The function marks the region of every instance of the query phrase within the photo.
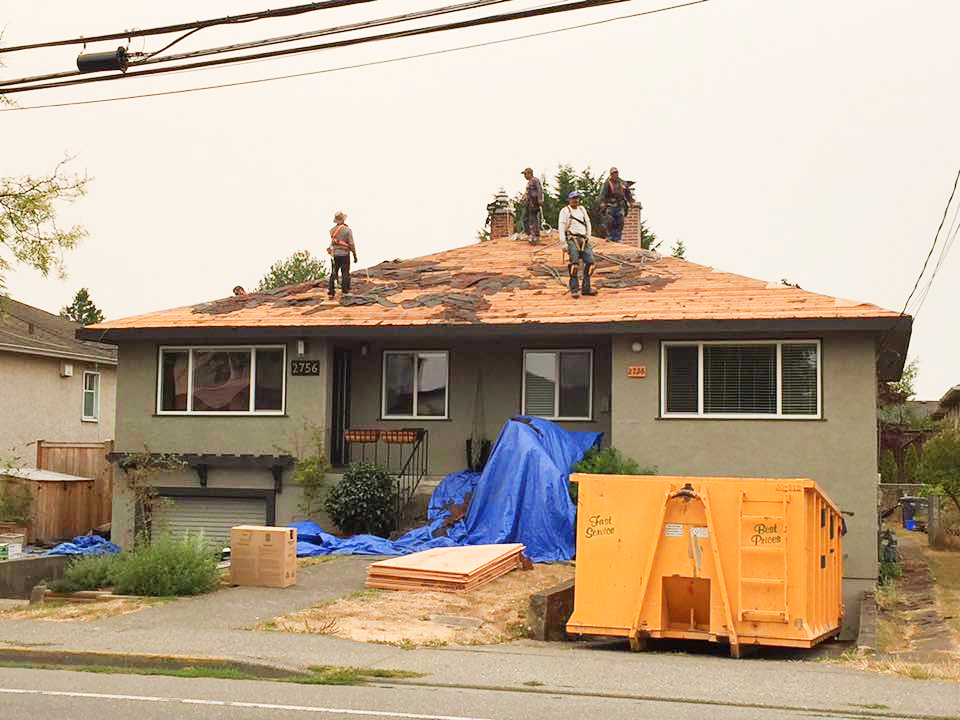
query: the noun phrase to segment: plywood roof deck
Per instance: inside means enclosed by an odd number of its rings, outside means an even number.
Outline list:
[[[817,294],[790,286],[753,279],[617,243],[594,239],[598,262],[593,282],[600,294],[573,300],[567,289],[566,263],[556,232],[545,234],[539,245],[531,245],[521,238],[497,239],[405,261],[386,262],[352,273],[352,293],[342,301],[328,299],[325,281],[306,283],[263,293],[253,293],[87,326],[83,336],[118,337],[131,330],[242,328],[300,328],[474,326],[479,325],[507,327],[525,324],[554,325],[684,320],[895,319],[899,314],[872,304]]]

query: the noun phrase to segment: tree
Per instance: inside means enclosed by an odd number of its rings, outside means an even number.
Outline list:
[[[879,465],[879,470],[881,477],[881,482],[886,483],[896,483],[899,479],[899,470],[892,450],[886,449],[881,455]]]
[[[678,239],[677,240],[675,245],[672,249],[671,255],[676,258],[685,259],[686,248],[682,240]]]
[[[954,431],[944,431],[928,441],[925,445],[920,466],[920,477],[924,484],[950,497],[959,512],[960,510],[960,432]]]
[[[261,280],[255,291],[262,292],[284,286],[325,279],[328,274],[326,263],[322,260],[311,255],[309,251],[303,250],[295,253],[286,259],[273,264],[268,272]]]
[[[911,443],[904,454],[903,467],[904,482],[908,483],[916,483],[919,479],[919,472],[920,460],[916,445]]]
[[[916,395],[915,385],[919,369],[919,358],[915,358],[906,364],[899,381],[885,383],[887,391],[881,394],[886,398],[881,400],[880,410],[879,414],[881,422],[896,425],[904,425],[916,429],[933,429],[933,422],[928,418],[920,418],[905,404]]]
[[[4,290],[4,275],[18,264],[25,264],[37,270],[45,277],[54,269],[58,277],[65,277],[63,251],[73,249],[88,233],[78,224],[69,229],[61,229],[56,222],[58,205],[65,202],[70,203],[85,194],[89,177],[65,172],[65,165],[72,159],[68,157],[48,175],[38,176],[30,175],[0,178],[0,291]]]
[[[101,310],[90,300],[89,293],[87,288],[81,288],[75,295],[71,304],[61,309],[60,316],[78,323],[85,325],[101,322],[105,319]]]

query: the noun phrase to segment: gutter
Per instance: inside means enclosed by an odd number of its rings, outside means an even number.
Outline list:
[[[29,355],[81,361],[96,363],[114,366],[118,366],[118,361],[113,358],[82,354],[66,351],[44,350],[26,346],[8,344],[4,343],[0,343],[0,351],[4,351]]]

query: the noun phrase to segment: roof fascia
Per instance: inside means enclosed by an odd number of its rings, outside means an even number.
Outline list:
[[[119,362],[115,359],[65,351],[57,351],[45,350],[24,346],[0,343],[0,351],[10,352],[29,355],[87,362],[116,366]]]

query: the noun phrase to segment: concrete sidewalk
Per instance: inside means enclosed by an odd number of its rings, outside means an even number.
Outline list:
[[[173,658],[219,658],[269,675],[277,669],[302,670],[316,664],[406,670],[424,674],[412,682],[429,685],[637,698],[757,707],[841,711],[852,716],[952,718],[960,717],[960,683],[906,678],[865,673],[811,661],[763,659],[735,660],[718,656],[665,653],[632,653],[619,647],[520,641],[494,646],[405,650],[394,646],[354,642],[330,637],[250,630],[255,622],[347,594],[361,587],[369,558],[351,557],[300,570],[297,586],[283,590],[237,587],[195,598],[183,599],[132,614],[84,623],[55,623],[38,620],[0,621],[0,658],[32,658],[47,663],[52,652],[62,657],[99,654],[88,661],[105,664],[147,656]]]

